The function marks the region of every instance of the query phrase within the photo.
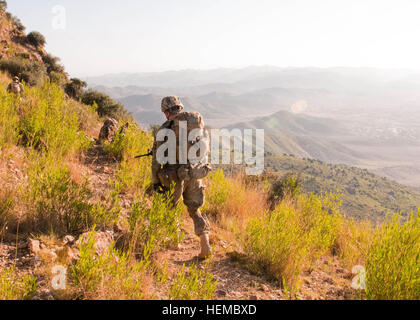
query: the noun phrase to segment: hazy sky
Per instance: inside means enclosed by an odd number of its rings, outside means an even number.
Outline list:
[[[192,68],[203,69],[222,67],[243,67],[252,65],[301,66],[327,67],[336,66],[403,68],[420,69],[420,1],[416,0],[125,0],[121,1],[97,0],[9,0],[9,11],[18,16],[29,31],[36,30],[47,36],[47,51],[61,58],[71,76],[85,76],[109,73],[175,70]],[[64,29],[53,28],[53,22],[61,22],[52,11],[57,4],[65,8],[66,25]]]

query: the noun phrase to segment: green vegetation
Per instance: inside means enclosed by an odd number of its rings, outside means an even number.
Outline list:
[[[107,252],[101,255],[97,256],[95,248],[95,238],[94,233],[92,230],[88,236],[81,241],[79,246],[80,258],[77,262],[71,269],[69,273],[69,277],[75,291],[76,297],[80,296],[86,299],[96,299],[113,300],[117,299],[134,300],[141,300],[146,298],[142,283],[146,276],[147,260],[142,260],[138,262],[132,260],[128,253],[124,253],[116,250],[112,245]]]
[[[100,117],[112,117],[118,119],[127,118],[128,114],[121,103],[117,103],[110,97],[103,93],[90,89],[84,93],[81,99],[82,102],[87,105],[96,105],[96,111]]]
[[[380,228],[376,233],[367,257],[366,270],[366,284],[367,288],[366,293],[368,299],[381,300],[420,300],[420,216],[418,215],[411,215],[405,223],[402,223],[399,215],[395,215],[391,220]]]
[[[31,167],[28,170],[28,178],[29,187],[26,194],[28,203],[33,203],[32,207],[27,214],[27,222],[32,230],[46,233],[50,232],[59,235],[65,235],[71,233],[75,233],[86,230],[93,224],[95,217],[95,213],[92,206],[88,202],[90,195],[86,182],[80,185],[74,183],[71,179],[70,174],[67,168],[56,164],[53,160],[40,158],[32,161]]]
[[[64,73],[64,65],[63,67],[60,63],[59,65],[60,58],[59,58],[47,53],[42,58],[43,61],[47,69],[47,73],[51,75],[52,72],[56,73],[60,73],[60,74]]]
[[[365,218],[375,222],[383,221],[388,212],[402,212],[404,216],[408,216],[411,211],[415,211],[420,202],[420,193],[408,187],[399,184],[390,180],[376,176],[364,169],[342,165],[334,165],[311,159],[301,159],[289,156],[268,156],[264,159],[267,172],[274,172],[269,181],[276,181],[283,176],[290,174],[296,174],[300,177],[303,192],[310,193],[312,192],[319,195],[323,192],[337,192],[342,193],[343,213],[348,216],[356,218],[360,220]]]
[[[152,199],[152,203],[141,202],[137,201],[132,205],[128,222],[130,229],[129,247],[137,254],[142,254],[146,248],[152,251],[161,247],[165,247],[169,245],[178,245],[181,241],[183,237],[183,233],[181,233],[182,221],[182,215],[183,207],[179,205],[173,209],[172,204],[172,197],[162,194],[155,194]]]
[[[0,60],[0,70],[8,72],[11,76],[17,76],[23,81],[29,85],[33,86],[42,84],[46,73],[46,69],[43,63],[38,62],[34,61],[32,62],[24,58],[17,56],[14,57]]]
[[[33,45],[36,47],[44,47],[45,43],[46,45],[46,40],[44,36],[40,33],[36,31],[31,31],[27,36],[28,41]]]
[[[173,208],[171,195],[149,194],[146,190],[150,183],[150,158],[134,159],[135,155],[144,154],[152,147],[152,133],[141,129],[120,105],[104,94],[92,90],[86,91],[87,83],[75,78],[68,81],[58,58],[40,51],[35,54],[43,63],[28,58],[34,53],[15,44],[8,47],[8,56],[0,61],[0,100],[0,243],[12,237],[15,241],[35,236],[63,246],[64,235],[73,235],[78,241],[79,257],[62,257],[64,250],[58,249],[57,259],[67,268],[68,287],[55,295],[70,299],[151,299],[158,295],[174,299],[213,299],[218,285],[210,270],[211,258],[204,264],[174,269],[163,252],[164,266],[157,269],[163,249],[180,244],[184,234],[182,230],[185,209],[182,204]],[[410,189],[377,177],[364,170],[286,156],[277,157],[267,156],[266,167],[279,172],[252,178],[241,173],[227,175],[222,169],[212,172],[206,180],[206,202],[201,211],[212,219],[213,245],[224,237],[229,246],[216,248],[219,256],[232,249],[239,252],[241,265],[254,273],[268,277],[282,284],[285,292],[293,295],[299,291],[303,275],[318,268],[320,262],[334,260],[350,270],[355,265],[366,266],[367,299],[419,299],[420,287],[419,260],[420,244],[420,217],[406,215],[420,204],[420,195]],[[30,299],[37,291],[37,279],[32,276],[22,275],[14,268],[0,270],[0,299]],[[94,146],[93,140],[102,121],[108,116],[117,117],[120,126],[128,123],[124,130],[118,132],[112,142]],[[14,74],[22,76],[26,83],[23,97],[7,93],[5,89]],[[96,231],[112,230],[116,240],[107,250],[98,252]],[[44,280],[50,277],[49,264],[36,267],[34,274]],[[384,222],[377,218],[388,210],[406,213]],[[45,43],[39,36],[36,45],[41,46]],[[300,128],[301,122],[289,124]],[[343,213],[356,217],[349,220]]]
[[[18,275],[13,267],[5,269],[0,267],[0,300],[28,300],[32,298],[35,294],[37,289],[37,281],[34,277],[26,275],[22,276]]]
[[[203,269],[201,269],[193,264],[189,267],[189,271],[186,271],[185,265],[183,265],[182,269],[177,273],[169,291],[169,300],[210,300],[214,299],[214,293],[217,287],[217,281],[214,280],[212,274],[207,272],[206,270],[208,266],[206,264]]]
[[[87,86],[87,83],[77,78],[73,78],[66,84],[65,89],[65,93],[70,97],[77,101],[79,101],[81,98],[84,92],[84,88],[88,87]]]
[[[74,154],[88,147],[89,143],[84,135],[79,133],[80,120],[77,116],[76,112],[70,108],[70,104],[66,102],[63,92],[57,85],[47,83],[42,87],[27,88],[27,93],[32,98],[27,100],[20,105],[19,110],[22,118],[20,128],[21,140],[24,145],[46,152],[50,155],[60,158]]]
[[[267,215],[255,218],[249,222],[244,242],[244,249],[248,257],[250,270],[266,274],[280,281],[290,290],[294,289],[299,275],[308,268],[323,255],[330,252],[337,235],[338,218],[334,215],[329,214],[329,210],[336,210],[338,204],[329,198],[321,199],[313,195],[311,196],[300,195],[296,200],[290,203],[284,202],[277,206],[274,211]],[[329,204],[334,204],[330,208]]]

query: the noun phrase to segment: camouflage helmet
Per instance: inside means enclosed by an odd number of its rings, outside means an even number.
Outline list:
[[[163,112],[167,111],[176,106],[180,107],[181,108],[180,110],[184,109],[184,107],[182,103],[179,98],[180,97],[173,96],[169,96],[162,99],[161,108],[162,112]]]

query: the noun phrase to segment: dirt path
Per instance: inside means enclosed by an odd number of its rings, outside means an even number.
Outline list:
[[[212,245],[214,249],[213,257],[209,265],[208,271],[212,274],[217,282],[217,288],[214,299],[252,300],[261,299],[283,299],[283,295],[279,286],[260,277],[253,275],[247,270],[239,266],[228,256],[226,246],[222,240],[217,240],[212,237]],[[185,235],[179,249],[172,249],[164,250],[158,253],[155,258],[158,263],[162,266],[166,261],[167,265],[167,270],[169,277],[173,277],[183,266],[200,265],[204,265],[204,262],[197,260],[196,257],[200,250],[199,238],[194,235],[192,223],[188,217],[185,219],[183,231]],[[163,286],[165,290],[160,290],[159,298],[166,299],[167,297],[162,291],[167,292],[167,286]]]

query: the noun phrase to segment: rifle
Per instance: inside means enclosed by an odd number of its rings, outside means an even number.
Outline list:
[[[151,156],[153,155],[153,151],[150,151],[146,154],[135,156],[135,159],[144,157]]]

